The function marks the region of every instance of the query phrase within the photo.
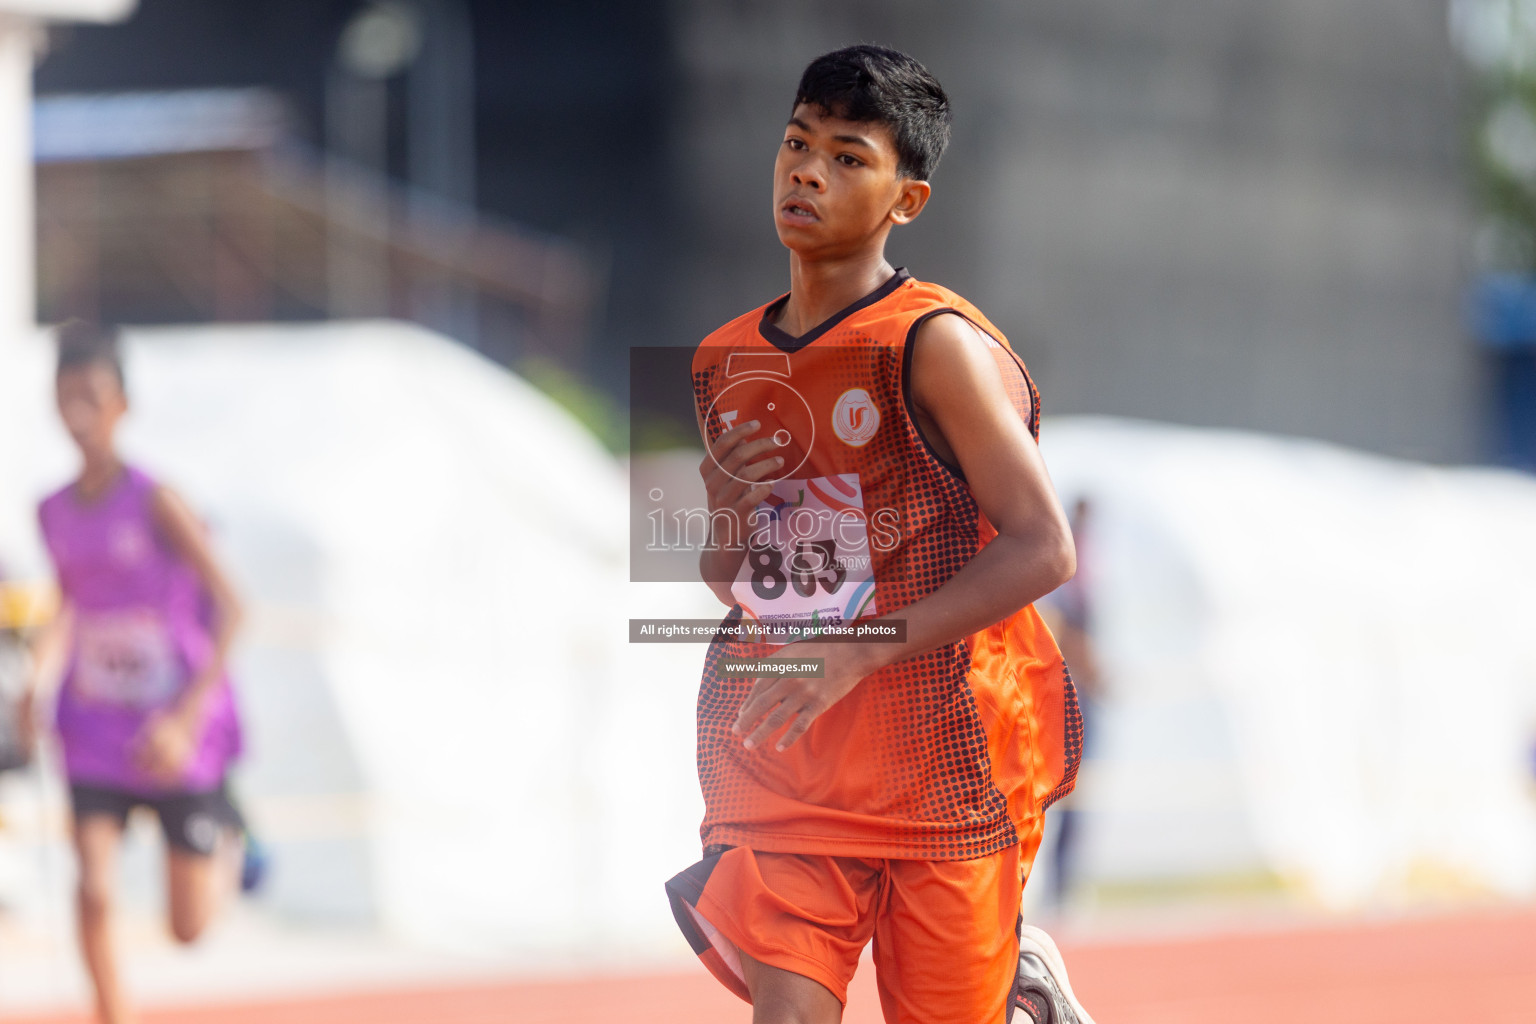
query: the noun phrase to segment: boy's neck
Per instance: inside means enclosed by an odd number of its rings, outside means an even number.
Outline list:
[[[875,290],[891,278],[894,270],[884,258],[883,248],[872,253],[835,260],[808,260],[791,251],[791,287],[789,297],[776,320],[776,326],[794,338],[803,335],[837,313]]]
[[[94,499],[109,490],[123,470],[123,463],[114,452],[103,456],[85,459],[76,486],[79,494],[87,500]]]

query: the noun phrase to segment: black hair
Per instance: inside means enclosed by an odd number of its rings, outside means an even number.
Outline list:
[[[125,389],[125,377],[119,342],[119,331],[113,326],[73,319],[61,324],[56,330],[57,358],[56,377],[70,370],[95,365],[102,365],[111,370],[121,387]]]
[[[931,177],[949,141],[952,116],[948,97],[939,82],[921,63],[904,53],[881,46],[865,44],[843,48],[818,57],[806,67],[797,89],[794,105],[807,104],[821,108],[828,115],[851,121],[881,123],[891,128],[898,157],[897,174],[925,181]]]

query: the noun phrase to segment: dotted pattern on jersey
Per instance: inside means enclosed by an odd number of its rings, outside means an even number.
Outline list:
[[[1076,688],[1067,665],[1063,662],[1063,725],[1064,769],[1061,780],[1041,803],[1042,811],[1072,792],[1078,775],[1083,749],[1083,721]],[[1038,391],[1021,359],[1010,348],[1000,347],[993,350],[1010,400],[1027,418],[1032,437],[1039,441],[1040,399]]]
[[[998,363],[1010,401],[1018,408],[1024,411],[1032,437],[1039,442],[1040,401],[1038,390],[1023,364],[1011,349],[1000,348],[993,350]]]
[[[968,646],[961,641],[888,667],[861,685],[863,744],[887,769],[880,805],[859,810],[893,819],[890,839],[937,859],[963,859],[987,855],[1017,842],[1004,798],[992,783],[984,729],[966,677],[971,663]],[[838,388],[863,386],[902,428],[880,431],[865,452],[867,471],[860,473],[867,507],[898,507],[904,543],[875,560],[881,614],[894,612],[938,588],[974,555],[980,544],[975,501],[958,477],[930,456],[902,409],[900,349],[871,343],[869,336],[846,330],[821,340],[822,351],[833,350],[817,370],[836,375]],[[730,727],[750,687],[748,680],[720,677],[717,662],[723,657],[761,656],[772,651],[764,645],[722,643],[713,645],[707,658],[698,711],[698,758],[707,811],[703,837],[706,847],[715,843],[714,834],[743,816],[752,786],[762,779],[763,760],[781,755],[744,750]],[[701,397],[714,394],[716,366],[697,374],[696,391]],[[724,425],[707,423],[712,438]]]
[[[1064,754],[1065,768],[1061,781],[1042,802],[1042,811],[1070,793],[1075,785],[1082,757],[1084,738],[1084,724],[1076,689],[1069,669],[1064,662],[1062,668],[1065,711],[1064,734]]]
[[[720,660],[766,656],[779,648],[736,641],[716,641],[706,655],[698,706],[697,759],[707,812],[700,832],[706,850],[748,844],[773,829],[753,819],[764,790],[788,800],[810,800],[822,787],[817,764],[801,757],[792,773],[785,764],[818,731],[843,729],[856,739],[861,756],[880,765],[879,794],[850,811],[883,818],[889,840],[907,856],[934,859],[967,859],[989,855],[1019,841],[1005,798],[994,783],[984,724],[969,682],[971,652],[967,641],[956,642],[881,669],[826,713],[791,751],[746,750],[731,728],[752,681],[719,675]],[[886,616],[931,593],[953,576],[993,534],[961,477],[930,451],[908,414],[902,383],[904,346],[880,343],[854,327],[835,328],[795,359],[814,358],[814,372],[835,383],[835,390],[864,387],[888,419],[862,451],[859,473],[866,508],[899,508],[902,542],[889,552],[872,551],[878,587],[878,613]],[[1011,402],[1037,436],[1038,395],[1022,364],[1005,345],[995,350]],[[723,384],[724,363],[701,366],[692,379],[698,408],[703,417]],[[1081,751],[1081,721],[1073,698],[1069,702],[1068,742]],[[712,416],[704,424],[711,440],[725,428]],[[1070,791],[1071,779],[1063,779],[1051,799]],[[913,316],[909,340],[926,313]]]

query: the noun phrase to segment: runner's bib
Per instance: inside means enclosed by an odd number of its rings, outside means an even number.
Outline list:
[[[74,690],[81,698],[97,703],[143,709],[165,705],[177,694],[181,681],[181,666],[168,625],[159,614],[147,608],[81,615],[76,624],[76,654],[73,677]]]
[[[750,516],[746,556],[731,591],[747,617],[769,624],[794,626],[799,636],[774,635],[767,642],[786,642],[816,633],[822,627],[877,614],[875,582],[863,496],[857,472],[831,476],[779,480]]]

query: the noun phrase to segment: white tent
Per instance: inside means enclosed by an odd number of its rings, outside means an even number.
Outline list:
[[[238,665],[253,747],[241,782],[279,857],[270,903],[286,916],[377,921],[401,937],[526,958],[595,948],[681,955],[659,883],[697,856],[698,791],[691,760],[699,646],[627,644],[626,618],[719,614],[702,585],[625,585],[628,499],[620,466],[544,395],[457,345],[407,324],[367,323],[141,330],[130,333],[128,454],[181,490],[207,518],[254,611]],[[1536,682],[1530,623],[1536,619],[1536,483],[1517,474],[1410,466],[1305,442],[1110,420],[1058,419],[1045,424],[1045,453],[1063,497],[1095,500],[1094,579],[1111,700],[1083,787],[1090,877],[1133,878],[1270,867],[1340,905],[1360,904],[1406,887],[1426,866],[1501,892],[1527,893],[1536,874],[1536,825],[1524,786]],[[28,574],[45,571],[30,512],[37,498],[70,474],[73,459],[51,408],[51,351],[40,339],[15,348],[0,394],[21,429],[0,437],[0,559]],[[698,455],[679,455],[673,476],[685,482]]]
[[[1536,479],[1490,469],[1447,469],[1377,458],[1316,442],[1107,419],[1071,418],[1046,422],[1042,450],[1065,500],[1087,495],[1093,503],[1088,558],[1110,698],[1097,728],[1101,758],[1084,775],[1082,799],[1090,818],[1085,871],[1102,879],[1268,868],[1340,908],[1411,897],[1424,887],[1529,896],[1536,888],[1536,804],[1530,792],[1536,701]]]
[[[695,856],[698,801],[692,770],[692,708],[701,648],[627,646],[627,601],[649,602],[663,614],[710,614],[702,586],[625,590],[627,494],[620,466],[566,413],[521,380],[443,338],[395,321],[304,326],[209,327],[131,331],[126,349],[132,409],[122,440],[129,456],[182,491],[205,517],[253,608],[238,667],[252,746],[241,784],[277,851],[271,904],[293,916],[377,921],[404,937],[493,952],[567,951],[595,942],[648,941],[671,926],[659,883]],[[51,352],[41,341],[25,346],[5,389],[25,427],[0,445],[16,471],[0,478],[0,550],[15,569],[46,573],[30,516],[37,497],[68,477],[74,461],[52,411]]]

